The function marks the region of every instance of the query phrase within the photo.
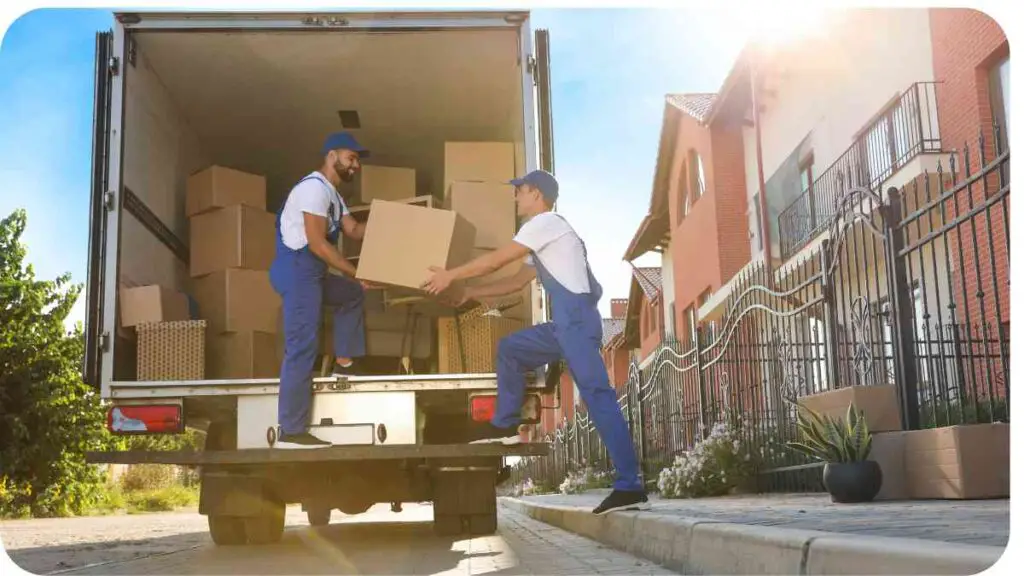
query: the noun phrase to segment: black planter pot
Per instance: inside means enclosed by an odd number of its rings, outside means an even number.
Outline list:
[[[831,496],[834,503],[860,503],[872,501],[880,491],[882,483],[882,471],[877,462],[872,460],[866,460],[861,462],[831,463],[826,464],[823,474],[824,485]]]

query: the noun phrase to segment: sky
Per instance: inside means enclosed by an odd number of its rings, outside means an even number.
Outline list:
[[[605,289],[601,309],[607,315],[609,298],[629,296],[630,267],[621,259],[649,204],[665,93],[712,92],[719,88],[740,49],[744,37],[726,33],[729,15],[723,11],[688,9],[535,9],[533,27],[550,29],[556,174],[561,184],[559,211],[569,219],[587,244],[594,273]],[[27,209],[28,227],[24,238],[29,260],[40,278],[50,279],[69,271],[76,282],[86,282],[95,34],[112,26],[111,12],[87,9],[56,9],[30,12],[12,23],[5,33],[0,50],[0,218],[19,207]],[[84,293],[68,323],[84,320]],[[659,259],[651,254],[636,263],[658,266]]]

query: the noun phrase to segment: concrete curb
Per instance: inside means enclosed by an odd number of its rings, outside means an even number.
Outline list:
[[[879,537],[842,533],[718,522],[713,520],[657,514],[657,508],[648,512],[620,512],[602,516],[594,516],[589,509],[536,503],[514,498],[501,498],[502,505],[537,520],[600,542],[608,546],[657,563],[672,570],[686,574],[771,574],[916,575],[969,575],[981,573],[994,565],[1003,554],[1005,548],[916,539]]]

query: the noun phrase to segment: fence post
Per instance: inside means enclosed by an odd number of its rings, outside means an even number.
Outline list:
[[[839,329],[838,314],[838,308],[835,297],[834,275],[832,271],[833,262],[832,245],[832,239],[825,238],[821,244],[820,261],[824,318],[824,332],[826,351],[827,388],[834,390],[839,388],[839,356],[838,333]]]
[[[644,413],[643,390],[644,377],[642,372],[637,373],[641,375],[637,380],[636,386],[637,412],[637,425],[639,432],[639,442],[637,448],[641,482],[646,484],[645,472],[647,436],[646,431],[646,419]]]
[[[890,300],[893,304],[894,363],[896,374],[897,391],[902,410],[902,422],[904,430],[916,430],[920,428],[920,421],[918,391],[918,380],[915,344],[915,313],[908,282],[906,267],[902,266],[901,253],[904,247],[904,239],[899,230],[901,215],[899,190],[891,186],[888,190],[887,204],[883,208],[885,231],[886,254]]]
[[[698,398],[700,417],[701,430],[699,432],[701,438],[705,438],[709,432],[708,412],[704,370],[704,366],[702,362],[702,345],[703,329],[695,324],[692,328],[691,333],[695,349],[695,366],[698,388]]]

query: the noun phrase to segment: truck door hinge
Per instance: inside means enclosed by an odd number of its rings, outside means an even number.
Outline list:
[[[527,58],[527,72],[532,75],[536,72],[537,66],[537,61],[534,55],[529,55]]]
[[[98,351],[102,353],[109,351],[110,345],[110,332],[105,331],[100,334],[98,345]]]
[[[115,207],[115,194],[113,191],[109,191],[104,193],[103,200],[103,205],[107,211],[113,211]]]
[[[118,57],[110,57],[108,61],[108,71],[111,76],[117,76],[120,71],[120,62]]]
[[[136,40],[132,35],[128,39],[128,51],[127,55],[129,64],[134,68],[136,66],[137,46]]]

